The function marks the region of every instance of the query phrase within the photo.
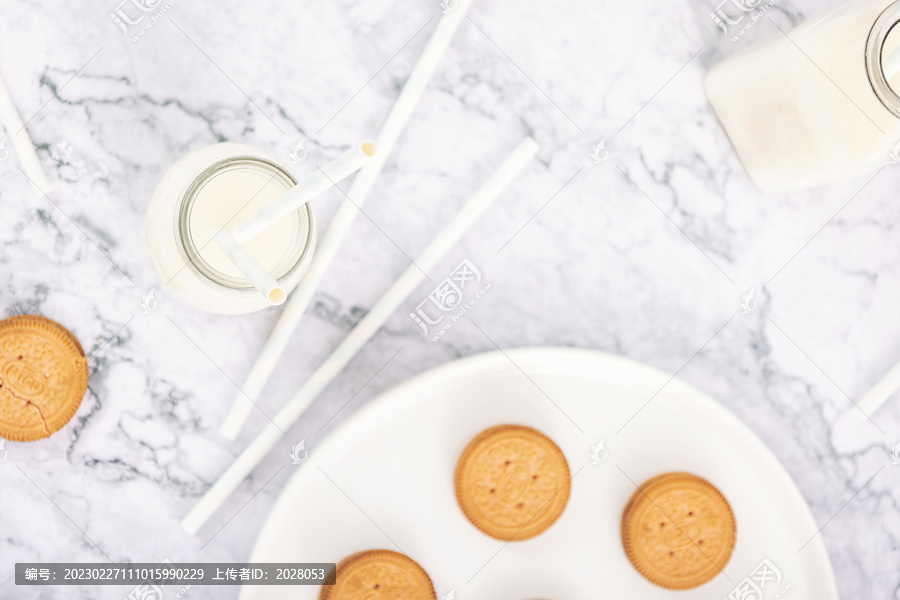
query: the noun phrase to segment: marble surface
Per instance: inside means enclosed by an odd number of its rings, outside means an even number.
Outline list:
[[[189,150],[220,141],[239,141],[267,149],[290,163],[290,147],[303,138],[308,156],[293,167],[300,174],[327,160],[355,139],[375,134],[442,11],[437,1],[174,2],[155,23],[148,16],[126,35],[110,17],[116,2],[66,3],[5,0],[0,11],[0,66],[55,188],[48,199],[31,188],[12,153],[0,163],[0,313],[40,313],[68,325],[92,356],[90,390],[72,423],[41,443],[7,443],[0,467],[0,597],[7,598],[122,598],[124,588],[14,587],[12,564],[29,561],[243,561],[290,472],[289,445],[305,438],[309,451],[352,411],[407,378],[462,357],[503,348],[550,345],[593,348],[625,356],[675,374],[716,398],[765,441],[796,481],[820,526],[842,598],[900,598],[900,466],[891,464],[890,451],[900,440],[900,402],[895,398],[866,421],[857,421],[853,405],[900,357],[900,236],[899,172],[890,166],[876,176],[782,196],[764,196],[750,183],[703,96],[702,75],[717,59],[837,3],[782,0],[735,43],[709,18],[714,2],[476,0],[353,230],[315,298],[315,305],[258,403],[273,412],[355,324],[523,135],[533,135],[543,147],[533,163],[431,275],[440,278],[467,257],[493,286],[462,322],[433,343],[407,315],[432,287],[425,283],[288,433],[284,452],[274,451],[195,538],[183,533],[178,522],[267,419],[258,410],[234,444],[218,436],[217,429],[277,316],[277,308],[235,318],[202,313],[157,290],[155,311],[141,311],[142,296],[158,285],[143,238],[143,215],[156,182],[171,164]],[[320,225],[326,226],[342,196],[334,189],[314,205]],[[187,598],[237,598],[236,588],[193,588]],[[590,149],[603,139],[609,155],[595,165]],[[747,313],[739,305],[751,289],[756,302]],[[135,42],[131,39],[145,22],[153,24]]]

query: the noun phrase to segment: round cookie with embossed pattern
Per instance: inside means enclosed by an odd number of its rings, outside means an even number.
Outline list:
[[[499,425],[483,431],[470,442],[463,452],[456,467],[455,480],[456,495],[460,508],[471,523],[489,536],[506,541],[529,539],[543,532],[553,524],[564,511],[570,493],[570,471],[564,455],[557,445],[545,435],[530,427],[515,425]]]
[[[85,354],[77,338],[62,325],[41,316],[22,315],[0,321],[0,438],[15,441],[31,441],[47,437],[64,426],[76,412],[87,390],[89,371]]]
[[[621,535],[626,554],[637,570],[651,582],[665,588],[679,590],[695,588],[711,580],[722,571],[730,559],[736,540],[736,524],[731,507],[719,490],[703,478],[687,473],[667,473],[650,479],[635,492],[626,506],[622,518]]]
[[[336,567],[336,576],[334,585],[323,585],[320,590],[319,600],[436,600],[436,595],[431,579],[422,567],[412,559],[403,554],[388,550],[370,550],[354,554],[341,561]]]

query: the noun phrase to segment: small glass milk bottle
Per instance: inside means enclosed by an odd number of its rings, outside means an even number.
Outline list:
[[[147,240],[154,267],[165,286],[175,295],[195,306],[213,312],[227,314],[247,313],[269,307],[270,303],[229,259],[212,238],[224,226],[232,226],[247,218],[297,184],[297,179],[272,155],[255,147],[234,143],[221,143],[199,149],[183,157],[166,172],[155,191],[147,212],[146,226]],[[315,219],[308,203],[243,244],[245,248],[277,281],[288,294],[300,282],[311,261],[315,244]]]
[[[706,93],[718,117],[752,180],[761,190],[774,193],[815,186],[872,172],[894,160],[900,161],[900,105],[897,49],[900,33],[888,36],[900,19],[900,0],[855,0],[839,6],[777,38],[745,49],[712,66],[705,80]]]

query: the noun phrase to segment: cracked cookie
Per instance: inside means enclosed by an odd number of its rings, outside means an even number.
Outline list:
[[[47,437],[64,426],[76,412],[87,390],[89,371],[85,354],[77,338],[62,325],[41,316],[22,315],[0,321],[0,437],[12,441],[31,441]]]
[[[626,554],[634,566],[646,579],[659,586],[674,590],[695,588],[709,581],[719,574],[729,561],[736,541],[736,525],[731,507],[720,491],[703,478],[687,473],[667,473],[650,479],[635,492],[626,506],[622,518],[621,535]]]
[[[471,523],[489,536],[506,541],[532,538],[550,527],[561,515],[567,503],[570,489],[570,471],[564,455],[555,443],[542,433],[530,427],[515,425],[500,425],[483,431],[470,442],[463,452],[456,467],[455,480],[456,495],[460,508]]]

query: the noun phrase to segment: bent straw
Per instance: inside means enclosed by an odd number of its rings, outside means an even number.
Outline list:
[[[538,151],[539,145],[531,138],[525,138],[447,225],[397,280],[324,362],[205,494],[182,521],[181,526],[190,534],[194,535],[235,489],[277,443],[284,433],[302,414],[425,278],[425,272],[433,268],[466,232]]]
[[[214,237],[216,245],[224,252],[229,259],[247,278],[268,302],[272,305],[279,305],[285,302],[286,296],[285,291],[272,276],[246,249],[243,245],[239,242],[225,229],[221,229]]]
[[[45,194],[49,193],[51,189],[50,183],[37,157],[35,149],[22,120],[13,102],[2,76],[0,76],[0,119],[12,141],[16,154],[21,162],[22,168],[28,178]]]
[[[377,137],[378,153],[356,176],[347,194],[349,198],[342,203],[321,241],[308,270],[291,296],[260,354],[241,388],[244,392],[236,396],[231,410],[220,428],[220,434],[231,441],[235,439],[254,406],[252,400],[258,396],[278,362],[343,241],[389,157],[400,135],[404,129],[436,68],[473,0],[460,0],[455,8],[442,16]]]
[[[237,242],[244,242],[254,237],[287,215],[297,210],[306,203],[327,190],[333,185],[359,170],[377,153],[376,144],[370,140],[366,140],[347,150],[337,158],[301,181],[281,196],[263,207],[255,214],[234,226],[231,232]]]

